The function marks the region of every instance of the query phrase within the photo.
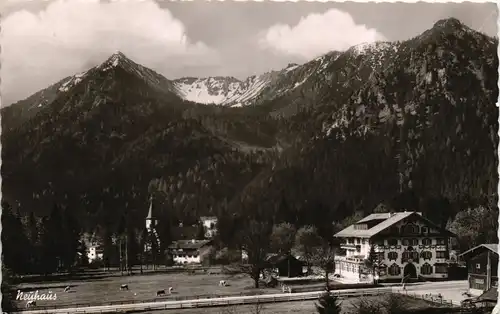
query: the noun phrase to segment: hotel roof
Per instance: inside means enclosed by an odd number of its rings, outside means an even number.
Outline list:
[[[393,213],[377,213],[371,214],[364,218],[360,220],[356,223],[349,226],[334,235],[336,237],[360,237],[369,238],[392,226],[401,221],[411,216],[416,216],[420,219],[425,221],[426,223],[444,231],[445,232],[453,236],[455,235],[448,231],[441,228],[422,216],[421,212],[397,212]],[[371,221],[376,221],[380,219],[380,222],[369,229],[355,229],[355,224],[365,223]]]

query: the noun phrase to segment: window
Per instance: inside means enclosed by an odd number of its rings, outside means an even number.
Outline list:
[[[410,253],[410,258],[415,261],[418,261],[419,257],[419,253],[415,251]]]
[[[390,261],[393,260],[397,260],[398,256],[398,253],[396,252],[389,252],[388,254],[388,258]]]
[[[400,275],[401,271],[400,267],[396,264],[392,264],[389,268],[388,270],[389,274],[389,275],[393,276],[397,276]]]
[[[441,238],[436,239],[437,241],[437,245],[445,245],[446,243],[445,239]]]
[[[402,262],[406,262],[410,257],[410,252],[406,251],[405,250],[402,254]]]
[[[447,256],[447,252],[445,251],[436,251],[436,258],[446,258]]]
[[[410,243],[409,239],[403,239],[402,242],[403,246],[409,246],[410,244]]]
[[[377,260],[380,261],[384,260],[385,258],[385,253],[383,252],[378,252],[377,255]]]
[[[398,240],[396,239],[389,239],[388,241],[388,245],[393,246],[399,245],[398,244]]]
[[[408,224],[402,227],[402,230],[404,234],[419,234],[420,229],[419,226],[415,225],[411,223]]]
[[[481,269],[481,266],[478,262],[476,265],[476,269],[479,270]]]
[[[423,226],[422,228],[421,226],[421,232],[424,233],[428,233],[428,227]]]
[[[410,239],[410,245],[414,246],[419,244],[419,243],[418,239],[414,238]]]
[[[431,245],[432,242],[431,239],[427,238],[425,238],[422,240],[422,244],[425,245]]]
[[[439,273],[444,274],[442,273],[447,273],[447,266],[443,265],[435,265],[435,273]]]
[[[428,251],[424,251],[421,253],[421,257],[425,260],[430,260],[432,257],[432,252]]]
[[[426,263],[423,266],[422,264],[421,270],[421,274],[424,275],[428,275],[432,274],[432,266],[430,264]]]

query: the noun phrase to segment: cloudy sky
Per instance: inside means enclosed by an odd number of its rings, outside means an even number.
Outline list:
[[[401,3],[269,2],[177,2],[146,0],[138,1],[60,0],[46,1],[0,0],[1,24],[1,81],[2,105],[8,105],[68,76],[85,70],[100,63],[116,50],[120,50],[135,61],[151,68],[172,79],[187,76],[233,76],[242,79],[250,75],[285,67],[289,62],[301,63],[332,50],[344,50],[355,44],[380,40],[403,40],[414,36],[431,27],[436,20],[454,16],[470,27],[491,35],[497,35],[496,25],[498,16],[496,5],[492,3],[464,3],[432,4],[420,2],[415,4]]]

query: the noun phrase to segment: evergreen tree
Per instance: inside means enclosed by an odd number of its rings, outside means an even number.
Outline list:
[[[28,240],[30,244],[29,257],[29,262],[31,266],[31,271],[35,273],[39,263],[40,256],[39,258],[40,250],[40,237],[38,225],[37,221],[33,212],[30,213],[27,218],[26,224],[26,228]]]
[[[67,209],[64,212],[63,220],[64,222],[63,226],[64,242],[64,248],[61,253],[62,253],[62,261],[64,266],[66,270],[71,270],[76,261],[77,253],[80,244],[79,243],[81,233],[77,221],[74,217],[72,212]]]
[[[196,238],[200,240],[206,239],[205,238],[205,228],[204,226],[200,221],[197,225],[197,233]]]
[[[315,304],[316,309],[318,314],[339,314],[342,312],[341,303],[336,296],[325,293],[324,295],[320,297],[317,304]]]
[[[55,203],[49,216],[42,219],[41,244],[41,271],[46,274],[48,274],[57,271],[63,258],[66,246],[64,234],[64,230],[62,218],[59,206]]]
[[[2,235],[1,233],[2,240],[3,262],[7,268],[18,274],[23,274],[29,271],[30,267],[29,263],[28,253],[30,249],[30,245],[21,221],[19,217],[13,213],[12,209],[7,202],[2,202]]]

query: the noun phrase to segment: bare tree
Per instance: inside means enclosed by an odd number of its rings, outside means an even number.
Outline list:
[[[253,220],[250,220],[240,231],[239,238],[242,249],[245,250],[248,256],[248,260],[240,265],[240,271],[249,275],[254,281],[254,287],[259,289],[259,278],[260,274],[267,266],[266,258],[271,246],[269,242],[271,230],[270,223]]]
[[[295,238],[295,249],[300,253],[301,257],[306,263],[308,267],[309,271],[313,262],[314,252],[316,247],[320,246],[322,243],[321,237],[318,234],[316,227],[312,226],[304,226],[297,231]]]
[[[257,302],[253,304],[251,309],[250,312],[252,314],[260,314],[264,313],[265,308],[264,304],[260,302],[261,301],[257,299]]]
[[[327,243],[321,245],[314,248],[311,256],[312,264],[322,270],[324,274],[325,278],[325,288],[328,293],[330,290],[329,279],[329,275],[335,271],[335,254],[336,250]]]
[[[295,241],[295,236],[297,231],[294,225],[287,223],[283,223],[273,226],[273,228],[270,239],[271,249],[275,252],[281,254],[290,255],[293,246]],[[290,277],[290,260],[288,257],[288,277]]]
[[[136,240],[138,244],[139,248],[139,257],[140,269],[140,273],[143,274],[144,253],[147,237],[147,231],[144,227],[144,229],[138,229],[135,234],[136,236]]]

